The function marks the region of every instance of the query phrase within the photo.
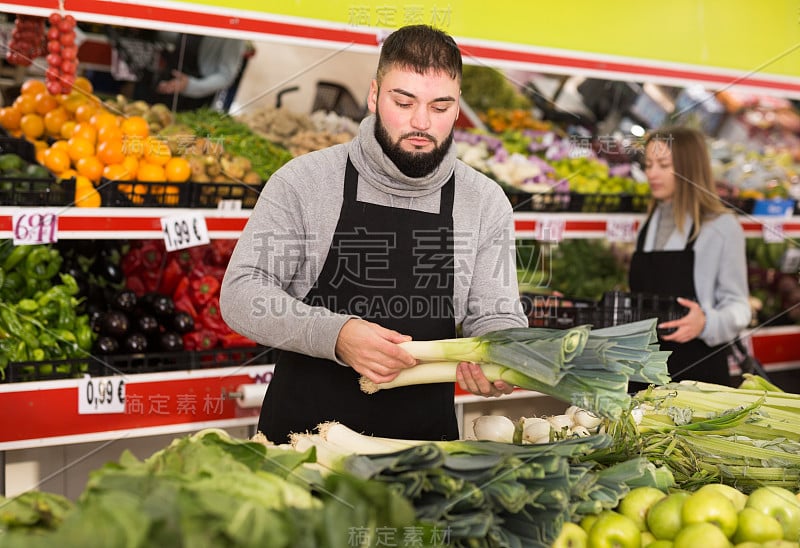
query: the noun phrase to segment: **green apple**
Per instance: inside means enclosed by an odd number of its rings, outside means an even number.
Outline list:
[[[732,546],[730,542],[720,528],[709,522],[703,521],[689,524],[683,527],[674,538],[673,545],[674,548],[727,548]]]
[[[641,486],[633,489],[622,498],[616,510],[620,513],[632,519],[637,525],[641,531],[647,530],[646,515],[653,504],[666,497],[666,493],[652,486]]]
[[[641,548],[645,548],[651,545],[656,540],[653,534],[648,531],[641,531],[640,540]]]
[[[800,547],[800,543],[786,540],[772,540],[760,544],[760,548],[796,548]]]
[[[598,516],[597,514],[587,514],[582,518],[580,522],[580,526],[588,533],[595,521],[597,520]]]
[[[800,502],[790,490],[777,486],[762,486],[751,492],[746,503],[746,507],[754,508],[777,519],[783,528],[783,539],[796,542],[800,539]]]
[[[667,540],[661,539],[663,540],[657,540],[648,545],[647,544],[647,548],[673,548],[673,543],[671,540]]]
[[[653,505],[647,513],[646,520],[648,529],[658,540],[672,540],[681,528],[683,524],[681,515],[684,501],[691,495],[685,491],[677,491],[667,495],[667,496]]]
[[[572,522],[566,522],[553,543],[551,548],[586,548],[588,543],[588,533],[579,525]]]
[[[760,543],[772,540],[779,540],[783,538],[783,528],[778,520],[752,507],[745,507],[738,514],[738,523],[736,531],[732,539],[735,544],[751,541]]]
[[[707,484],[701,487],[697,492],[712,491],[718,492],[728,497],[733,504],[737,512],[744,508],[748,497],[748,495],[729,485],[718,483],[711,484]]]
[[[747,542],[739,543],[734,545],[734,548],[761,548],[763,547],[762,543],[749,541],[745,541]]]
[[[682,507],[681,519],[685,525],[707,522],[719,527],[727,539],[731,539],[737,529],[738,519],[738,513],[733,504],[727,496],[715,491],[709,490],[702,492],[698,490],[686,498]]]
[[[641,533],[635,522],[626,516],[612,510],[606,510],[600,513],[588,533],[588,544],[589,548],[641,548]]]

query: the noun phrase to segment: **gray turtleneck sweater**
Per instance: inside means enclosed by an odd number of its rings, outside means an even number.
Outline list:
[[[355,139],[349,143],[306,154],[292,160],[278,170],[267,183],[240,237],[223,280],[220,300],[222,316],[232,329],[264,345],[336,361],[335,344],[341,327],[351,317],[304,304],[302,300],[316,281],[327,257],[342,205],[346,161],[348,153],[359,174],[357,200],[391,207],[429,212],[439,212],[440,189],[455,172],[455,195],[453,209],[455,271],[453,296],[456,320],[462,327],[464,336],[473,336],[509,327],[524,327],[528,324],[519,300],[516,272],[512,209],[499,185],[457,159],[454,145],[434,173],[419,179],[406,177],[384,154],[374,137],[374,115],[363,120]]]

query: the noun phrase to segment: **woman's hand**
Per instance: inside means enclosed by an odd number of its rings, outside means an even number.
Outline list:
[[[188,76],[174,69],[172,72],[173,79],[159,82],[157,86],[157,92],[163,94],[167,94],[182,93],[186,88],[188,84]]]
[[[491,382],[487,379],[479,365],[471,362],[461,362],[457,367],[456,374],[457,380],[461,389],[477,395],[488,397],[498,397],[504,394],[508,394],[513,391],[514,386],[502,381]]]
[[[692,300],[678,297],[677,302],[690,310],[685,316],[676,320],[665,322],[658,325],[659,328],[668,329],[676,329],[672,334],[661,336],[662,340],[683,343],[693,340],[698,337],[702,332],[705,326],[706,320],[705,314],[699,304]]]

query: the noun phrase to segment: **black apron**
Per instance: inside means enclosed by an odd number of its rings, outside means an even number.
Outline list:
[[[203,78],[199,66],[199,51],[200,43],[204,37],[199,35],[181,34],[175,44],[174,49],[165,56],[159,71],[155,74],[152,90],[152,94],[148,102],[152,103],[163,103],[172,109],[174,94],[160,94],[154,91],[159,81],[172,80],[172,70],[177,70],[193,78]],[[176,111],[194,110],[203,107],[212,105],[216,96],[216,92],[203,97],[188,97],[182,94],[177,95]],[[181,59],[181,47],[185,36],[185,43]]]
[[[429,213],[383,206],[357,201],[358,173],[348,157],[342,209],[327,258],[317,281],[303,301],[313,306],[324,306],[338,313],[355,315],[420,340],[455,338],[456,332],[453,305],[454,290],[453,225],[452,212],[455,182],[453,177],[441,188],[440,213]],[[457,439],[459,435],[454,403],[455,383],[420,385],[383,390],[371,395],[360,392],[357,371],[329,360],[283,351],[279,355],[262,407],[258,428],[274,443],[286,442],[289,433],[311,431],[321,422],[338,421],[361,433],[385,437],[432,440]]]
[[[696,301],[696,293],[694,281],[694,265],[695,261],[694,240],[689,240],[683,250],[643,252],[644,243],[650,221],[649,217],[638,236],[636,249],[632,256],[629,273],[629,284],[632,292],[656,295],[666,297],[682,297]],[[659,344],[662,350],[668,350],[672,352],[668,360],[668,369],[673,381],[694,380],[726,385],[731,385],[728,362],[725,345],[709,346],[698,337],[685,343],[659,340]],[[644,387],[631,383],[631,391]]]

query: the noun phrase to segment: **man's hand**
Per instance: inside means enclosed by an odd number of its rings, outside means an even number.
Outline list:
[[[416,365],[416,359],[397,344],[411,340],[411,337],[383,327],[374,323],[359,319],[350,319],[344,325],[339,334],[336,345],[336,353],[339,359],[351,367],[360,374],[377,383],[387,382],[394,379],[401,370]]]
[[[502,381],[491,382],[487,379],[479,365],[471,362],[461,362],[457,367],[456,374],[458,383],[461,389],[477,395],[488,397],[498,397],[504,394],[508,394],[513,391],[514,386]]]
[[[678,303],[689,309],[689,312],[684,316],[676,320],[665,322],[658,325],[659,328],[668,329],[677,329],[671,334],[662,336],[662,340],[683,343],[693,340],[698,337],[702,332],[705,326],[706,319],[705,314],[699,304],[693,300],[682,298],[677,298]]]
[[[181,93],[187,88],[189,76],[176,70],[172,70],[173,79],[159,82],[157,86],[157,92],[163,94],[168,94]]]

